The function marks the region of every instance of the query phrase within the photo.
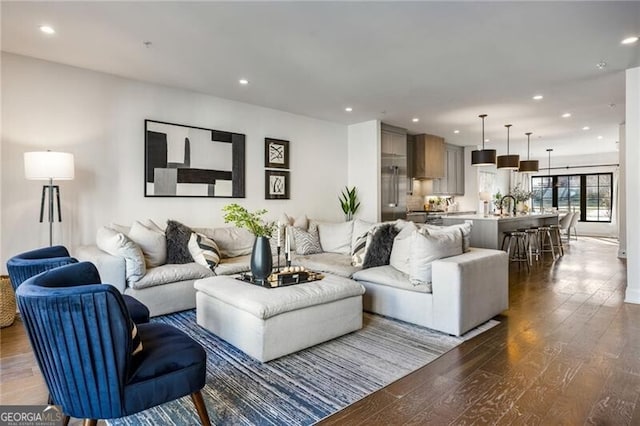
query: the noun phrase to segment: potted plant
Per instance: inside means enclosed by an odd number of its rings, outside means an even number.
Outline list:
[[[350,189],[346,186],[345,189],[341,194],[339,198],[340,204],[345,216],[346,221],[352,220],[354,215],[357,211],[360,205],[360,202],[358,202],[357,197],[356,186]]]
[[[266,222],[262,217],[267,213],[267,209],[261,209],[254,212],[250,212],[245,208],[235,203],[223,206],[224,218],[225,223],[231,223],[240,228],[244,228],[256,236],[252,250],[251,261],[251,271],[253,276],[256,281],[265,283],[272,270],[273,262],[269,241],[276,227],[275,222]]]
[[[518,210],[521,212],[526,212],[528,208],[525,203],[530,199],[533,194],[533,191],[527,191],[523,189],[520,183],[513,188],[512,193],[518,204]]]

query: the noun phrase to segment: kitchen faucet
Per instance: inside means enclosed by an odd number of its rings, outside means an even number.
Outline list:
[[[516,216],[517,213],[516,206],[517,203],[515,197],[512,195],[506,195],[501,198],[499,204],[500,210],[500,214],[502,217],[503,211],[503,201],[507,198],[511,198],[513,201],[513,216]]]

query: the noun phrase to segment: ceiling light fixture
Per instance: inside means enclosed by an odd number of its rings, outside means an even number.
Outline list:
[[[458,134],[461,132],[458,130],[454,130],[453,132],[454,134]]]
[[[414,118],[413,117],[412,122],[419,122],[419,118]]]
[[[604,136],[600,135],[596,137],[598,138],[597,139],[601,140],[604,138],[602,137]]]
[[[248,85],[249,83],[249,81],[248,80],[243,78],[244,79],[239,79],[239,84],[244,85]]]
[[[590,127],[589,126],[585,126],[581,129],[585,131],[590,130]]]
[[[484,129],[484,121],[488,114],[482,114],[478,116],[482,119],[482,149],[472,151],[472,166],[479,166],[496,165],[496,150],[489,149],[485,149],[484,142],[485,144]]]
[[[40,31],[46,34],[50,35],[55,34],[55,30],[50,26],[46,25],[43,25],[39,27]]]
[[[605,69],[607,67],[607,63],[604,61],[600,61],[600,62],[596,64],[596,67],[601,70]]]
[[[543,95],[539,94],[538,95],[534,95],[532,99],[535,100],[542,100],[544,98]]]
[[[510,137],[509,139],[511,123],[504,126],[507,128],[507,155],[502,155],[497,157],[497,168],[500,169],[514,170],[518,170],[519,166],[519,155],[509,155],[509,149]]]
[[[621,41],[621,44],[626,44],[624,45],[632,44],[638,41],[639,39],[640,38],[636,36],[632,36],[626,38]]]
[[[345,110],[347,112],[352,112],[353,110],[353,108],[351,107],[346,107]]]
[[[535,173],[539,171],[539,160],[530,160],[530,137],[533,132],[528,132],[524,134],[527,136],[527,160],[520,161],[519,172],[524,173]]]
[[[560,117],[564,118],[568,118],[571,117],[572,114],[570,113],[565,113]]]

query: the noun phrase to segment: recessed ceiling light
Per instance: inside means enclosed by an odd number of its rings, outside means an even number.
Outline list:
[[[601,61],[596,64],[596,66],[597,68],[602,70],[606,68],[607,67],[607,63],[605,61]]]
[[[458,130],[454,130],[453,132],[454,134],[458,134],[461,132]]]
[[[636,36],[632,36],[626,38],[621,41],[621,44],[632,44],[638,41],[639,39],[640,38]]]
[[[55,34],[55,30],[50,26],[46,25],[43,25],[39,27],[40,31],[46,34],[50,35]]]
[[[412,122],[419,122],[419,118],[412,118]]]
[[[602,138],[603,140],[603,136],[599,135],[598,137],[597,135],[597,139],[601,140]]]
[[[534,95],[533,98],[533,100],[541,100],[543,99],[543,95],[537,94],[539,95]]]
[[[560,117],[564,118],[568,118],[571,117],[571,113],[565,113]]]
[[[490,142],[490,139],[486,138],[488,139],[485,139],[485,142]]]
[[[248,85],[249,83],[249,81],[248,80],[243,78],[239,80],[239,84],[244,85]]]
[[[353,108],[351,107],[346,107],[345,110],[347,112],[352,112],[353,110]]]
[[[583,130],[587,131],[585,130],[590,130],[590,127],[589,126],[585,126],[581,129]]]

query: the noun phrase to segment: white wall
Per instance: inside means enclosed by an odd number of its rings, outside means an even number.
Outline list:
[[[3,269],[7,257],[19,252],[48,244],[48,225],[38,223],[41,182],[24,180],[23,152],[50,149],[70,152],[75,155],[76,179],[60,183],[63,208],[63,223],[54,225],[54,242],[73,247],[94,242],[96,229],[101,225],[113,222],[128,224],[137,219],[149,217],[159,222],[172,218],[190,225],[222,225],[221,207],[231,202],[238,202],[250,209],[267,208],[274,219],[283,211],[293,215],[306,213],[314,219],[343,220],[337,196],[347,183],[347,126],[191,92],[121,78],[110,75],[15,55],[2,53],[2,124],[1,217],[2,239],[0,244]],[[144,118],[246,134],[246,199],[179,198],[145,198],[143,185],[144,151]],[[264,200],[264,140],[265,136],[290,140],[291,200]]]
[[[626,258],[626,168],[626,155],[624,155],[626,147],[626,128],[624,124],[619,125],[619,152],[624,154],[619,156],[619,177],[618,200],[618,233],[619,243],[618,256],[621,258]]]
[[[626,222],[627,258],[627,285],[625,302],[640,303],[640,223],[637,219],[640,208],[640,67],[626,70],[626,117],[625,121],[626,133],[625,139],[626,169],[626,216],[631,219]]]
[[[361,204],[356,217],[373,222],[379,221],[381,216],[380,207],[381,192],[379,183],[380,179],[381,155],[380,150],[381,126],[380,121],[374,120],[348,126],[348,187],[356,186]]]

